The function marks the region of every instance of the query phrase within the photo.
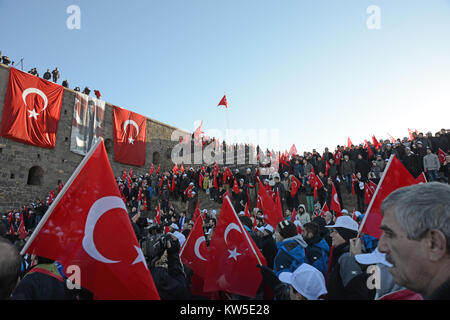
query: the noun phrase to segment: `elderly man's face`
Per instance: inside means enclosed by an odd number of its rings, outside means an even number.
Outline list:
[[[426,259],[426,255],[421,244],[421,241],[409,240],[406,233],[400,227],[392,210],[387,210],[385,214],[380,228],[384,231],[379,241],[378,247],[380,252],[386,253],[386,260],[394,266],[388,269],[392,275],[395,282],[399,285],[404,286],[413,291],[420,292],[429,278],[427,270],[423,263]]]

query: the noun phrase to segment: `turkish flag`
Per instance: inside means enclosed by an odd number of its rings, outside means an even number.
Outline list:
[[[375,148],[377,149],[382,146],[380,144],[374,135],[372,137],[372,141]]]
[[[290,221],[293,222],[296,220],[297,213],[295,208],[294,207]]]
[[[152,175],[154,171],[154,167],[153,163],[152,163],[149,173],[149,175]]]
[[[248,203],[246,203],[244,212],[245,216],[249,217],[250,219],[251,217],[249,210],[249,206]]]
[[[426,177],[424,172],[423,172],[417,177],[415,178],[417,179],[415,179],[418,184],[423,183],[427,183]]]
[[[206,272],[208,257],[208,250],[204,233],[203,228],[203,218],[199,214],[195,221],[194,225],[182,247],[179,254],[182,262],[192,270],[197,275],[204,279]]]
[[[217,190],[219,189],[217,179],[217,174],[214,175],[213,187]]]
[[[211,240],[209,250],[209,255],[204,287],[204,292],[218,291],[218,290],[250,297],[255,297],[262,280],[261,274],[256,265],[266,265],[265,259],[256,245],[245,229],[232,206],[230,197],[224,197],[222,206],[218,221]]]
[[[160,165],[159,165],[157,170],[155,174],[157,175],[159,173],[160,169]]]
[[[24,239],[28,234],[28,233],[25,228],[23,214],[21,214],[20,217],[20,224],[18,230],[18,235],[19,239]]]
[[[156,212],[155,221],[157,224],[161,224],[161,219],[160,204],[158,204]]]
[[[219,106],[223,105],[224,106],[227,108],[228,107],[227,98],[226,100],[226,95],[224,95],[224,96],[221,100],[218,105]]]
[[[445,164],[444,163],[446,159],[447,154],[440,148],[438,150],[438,156],[441,163],[441,164]]]
[[[283,219],[279,220],[278,210],[275,203],[273,199],[268,193],[261,182],[259,178],[258,179],[259,183],[258,200],[260,200],[262,209],[264,214],[264,221],[275,229],[277,225]]]
[[[146,117],[140,115],[136,113],[114,106],[113,110],[114,118],[114,141],[115,161],[126,164],[138,166],[145,166],[146,144]]]
[[[294,176],[292,176],[291,193],[291,197],[294,198],[298,190],[301,185],[301,181]]]
[[[412,130],[408,128],[409,140],[412,141],[414,139],[412,133],[414,132]]]
[[[367,145],[365,145],[368,151],[368,154],[369,160],[372,159],[373,155],[373,152],[367,140],[365,140],[365,144]]]
[[[177,174],[178,172],[178,168],[177,164],[175,164],[172,170],[174,174]]]
[[[348,148],[352,148],[351,147],[353,144],[349,137],[348,138]]]
[[[322,217],[324,217],[325,213],[329,211],[330,211],[326,202],[324,202],[324,205],[319,215]]]
[[[325,176],[329,177],[328,176],[328,171],[330,167],[329,163],[326,159],[325,161]]]
[[[183,164],[181,164],[180,170],[183,174],[185,170]]]
[[[199,185],[201,189],[203,189],[203,185],[204,177],[201,172],[200,174],[199,172]]]
[[[341,209],[340,202],[339,202],[337,193],[333,182],[332,187],[332,197],[331,206],[331,210],[335,211],[337,213],[341,213]]]
[[[367,182],[369,183],[365,183],[365,201],[367,205],[369,205],[372,198],[376,190],[377,186],[378,185],[371,181]]]
[[[238,194],[239,192],[239,188],[237,180],[237,177],[234,181],[233,190],[234,193]]]
[[[64,89],[62,86],[56,84],[13,68],[11,68],[6,93],[1,126],[1,136],[23,143],[40,147],[51,149],[55,147],[57,130],[59,121]]]
[[[289,154],[291,155],[295,155],[297,154],[297,150],[295,144],[293,144],[290,150]]]
[[[97,143],[85,157],[45,215],[20,254],[29,253],[55,260],[59,262],[66,268],[72,265],[78,266],[81,271],[81,286],[93,292],[96,299],[106,300],[113,299],[121,300],[160,299],[147,265],[145,258],[137,240],[124,203],[122,199],[110,164],[102,138]]]
[[[379,239],[382,233],[382,229],[379,229],[382,220],[381,209],[381,205],[384,199],[391,193],[397,189],[407,186],[417,184],[415,179],[397,158],[395,155],[392,155],[384,171],[382,178],[381,178],[374,195],[370,203],[360,227],[360,232],[363,232]]]

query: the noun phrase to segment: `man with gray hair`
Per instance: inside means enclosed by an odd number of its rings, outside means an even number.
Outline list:
[[[383,219],[380,227],[383,232],[378,245],[379,251],[386,254],[386,260],[394,266],[389,269],[396,283],[422,295],[425,299],[434,300],[450,299],[450,185],[434,182],[425,184],[419,184],[398,189],[391,193],[383,202],[381,209]]]

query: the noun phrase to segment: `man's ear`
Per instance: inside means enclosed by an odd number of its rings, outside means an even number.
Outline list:
[[[436,262],[442,259],[447,253],[447,240],[443,232],[437,229],[428,230],[423,240],[424,240],[425,247],[429,261]]]

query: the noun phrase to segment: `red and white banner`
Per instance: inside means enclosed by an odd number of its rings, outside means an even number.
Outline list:
[[[192,270],[196,274],[202,278],[205,278],[208,259],[208,250],[204,233],[203,228],[203,220],[200,213],[196,218],[195,223],[186,240],[180,250],[180,257],[182,262]]]
[[[249,297],[255,297],[262,280],[261,274],[256,265],[266,265],[265,259],[244,227],[241,222],[232,206],[229,196],[224,196],[221,210],[217,224],[209,248],[209,256],[204,286],[204,291],[209,292],[221,290],[226,292],[233,293]]]
[[[107,300],[111,299],[120,300],[159,299],[159,296],[133,229],[107,156],[103,140],[99,141],[83,160],[50,207],[20,254],[30,253],[60,262],[66,269],[74,265],[80,268],[81,286],[93,292],[96,299]]]
[[[57,130],[59,121],[64,89],[62,86],[56,84],[13,68],[10,71],[9,80],[6,93],[1,126],[1,136],[23,143],[45,148],[51,149],[55,147]]]
[[[114,141],[115,161],[126,164],[138,166],[145,166],[146,144],[146,117],[130,111],[114,106],[113,113],[114,111]]]

